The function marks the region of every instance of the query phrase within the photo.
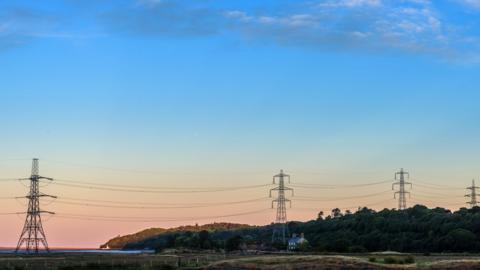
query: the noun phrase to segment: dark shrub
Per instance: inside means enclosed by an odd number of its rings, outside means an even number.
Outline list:
[[[412,256],[410,255],[404,258],[404,262],[407,264],[411,264],[415,263],[415,258]]]

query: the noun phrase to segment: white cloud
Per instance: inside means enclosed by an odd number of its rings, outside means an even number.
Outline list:
[[[457,0],[460,2],[469,7],[476,9],[480,9],[480,0]]]
[[[383,3],[382,2],[381,0],[339,0],[335,1],[329,1],[323,2],[318,4],[319,7],[333,7],[331,8],[340,7],[348,7],[353,8],[351,7],[374,6],[379,6]]]
[[[393,4],[376,0],[345,0],[333,2],[324,2],[315,9],[296,14],[277,16],[266,14],[257,16],[237,11],[228,14],[230,18],[237,18],[237,27],[241,29],[243,33],[248,33],[251,37],[256,35],[260,38],[273,40],[291,45],[297,43],[314,47],[359,48],[369,48],[373,50],[384,49],[398,49],[415,52],[424,51],[437,52],[450,49],[446,46],[449,39],[448,33],[444,32],[442,21],[425,1],[412,0],[404,0],[405,5]],[[375,8],[358,10],[350,7],[366,6],[375,6]],[[415,6],[410,4],[414,1]]]
[[[141,6],[145,6],[151,8],[155,7],[163,3],[163,1],[161,0],[137,0],[137,5]]]
[[[128,8],[108,13],[104,20],[106,26],[121,33],[156,36],[195,36],[218,35],[228,33],[263,42],[273,42],[281,45],[310,47],[320,49],[386,51],[396,50],[411,53],[420,53],[446,57],[453,55],[465,55],[479,51],[480,46],[478,42],[466,41],[468,36],[476,36],[474,30],[469,33],[466,25],[456,25],[449,18],[444,6],[438,9],[435,1],[427,0],[304,0],[287,8],[280,4],[271,9],[244,10],[240,9],[222,10],[203,5],[193,8],[176,1],[152,0],[133,0],[147,3],[160,4],[161,8],[151,8],[147,5],[139,6],[133,10]],[[476,3],[480,7],[480,0],[462,0],[472,5]]]

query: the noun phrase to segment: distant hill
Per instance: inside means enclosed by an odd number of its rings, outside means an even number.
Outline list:
[[[480,252],[480,207],[474,207],[470,209],[462,208],[455,212],[442,208],[429,209],[421,204],[405,210],[385,209],[380,211],[364,208],[354,213],[348,213],[342,214],[339,209],[335,209],[330,216],[306,222],[288,222],[289,233],[304,233],[305,237],[309,242],[309,246],[301,247],[310,250],[324,252],[369,252],[390,251],[423,253],[436,252]],[[261,226],[254,226],[225,223],[215,223],[201,226],[186,226],[170,229],[150,229],[134,234],[115,238],[106,243],[110,248],[141,249],[150,249],[161,250],[167,248],[215,249],[233,250],[238,249],[285,249],[284,245],[277,243],[271,244],[273,225]]]
[[[212,224],[198,225],[189,225],[166,229],[162,228],[152,228],[146,229],[136,233],[128,235],[115,237],[99,247],[101,248],[122,249],[129,244],[141,242],[150,238],[167,234],[183,232],[194,232],[207,231],[211,232],[216,231],[227,231],[232,230],[249,228],[254,227],[250,225],[229,223],[210,223]]]

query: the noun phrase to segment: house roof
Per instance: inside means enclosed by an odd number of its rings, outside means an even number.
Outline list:
[[[288,242],[291,243],[300,243],[306,241],[306,239],[302,237],[293,237],[289,239]]]

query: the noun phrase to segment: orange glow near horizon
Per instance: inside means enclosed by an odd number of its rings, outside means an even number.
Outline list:
[[[106,191],[55,184],[42,184],[41,192],[58,196],[58,200],[42,199],[42,209],[54,211],[58,214],[52,217],[44,216],[44,227],[50,247],[89,248],[96,248],[110,239],[119,235],[131,234],[152,227],[170,228],[184,225],[205,224],[215,222],[228,222],[255,225],[266,225],[275,220],[275,209],[271,209],[271,200],[268,196],[272,177],[266,173],[238,174],[208,173],[164,175],[160,176],[135,172],[107,172],[99,170],[95,171],[98,180],[92,179],[85,170],[73,169],[54,169],[50,165],[41,167],[41,175],[62,179],[67,179],[111,185],[146,186],[184,188],[217,188],[266,184],[264,187],[214,192],[172,193],[159,193]],[[323,211],[327,216],[333,208],[355,211],[359,207],[367,206],[377,210],[396,207],[397,201],[393,199],[393,193],[388,177],[383,179],[376,176],[375,181],[364,181],[356,180],[355,183],[363,183],[385,181],[385,183],[362,187],[337,187],[353,183],[330,175],[315,175],[308,173],[293,173],[291,186],[295,188],[295,197],[288,195],[292,200],[292,208],[287,209],[288,220],[305,221],[315,219],[319,211]],[[24,215],[1,216],[0,231],[7,232],[0,240],[0,246],[11,247],[16,244],[24,221]],[[1,183],[4,187],[0,193],[0,197],[25,194],[28,189],[17,182]],[[24,212],[26,207],[24,200],[3,200],[2,212]],[[420,188],[416,190],[414,185],[412,199],[408,199],[408,206],[418,202],[434,208],[431,201],[422,197]],[[462,200],[454,196],[447,201],[442,199],[445,208],[458,209]],[[110,201],[132,202],[130,205],[123,204],[117,207],[104,208],[98,205],[112,205]],[[339,185],[334,188],[318,188],[320,185]],[[69,201],[81,198],[100,202]],[[207,206],[188,208],[189,205],[207,204]],[[111,220],[122,216],[120,221]],[[312,181],[313,177],[323,181]],[[77,177],[67,177],[71,173]],[[419,198],[414,198],[417,190]],[[336,179],[329,182],[325,179]],[[361,176],[365,179],[373,179]],[[235,216],[244,213],[248,214]]]

